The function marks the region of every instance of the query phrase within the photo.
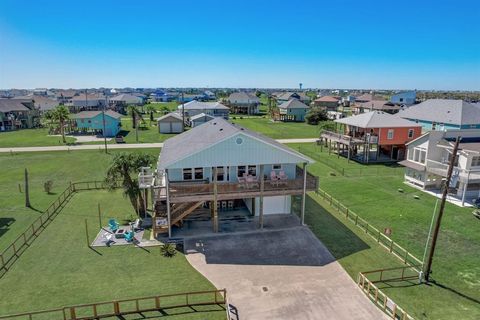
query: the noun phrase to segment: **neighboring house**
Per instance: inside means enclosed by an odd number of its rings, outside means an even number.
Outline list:
[[[159,129],[159,133],[180,133],[184,131],[184,125],[182,117],[179,113],[171,112],[159,118],[158,117],[157,124]]]
[[[215,119],[215,117],[204,113],[201,113],[194,116],[190,117],[190,126],[193,128],[197,126],[205,123],[213,119]]]
[[[230,106],[232,113],[245,114],[258,114],[259,110],[258,106],[260,105],[260,101],[258,97],[254,93],[246,92],[233,92],[228,98],[228,105]]]
[[[255,220],[259,228],[263,228],[263,222],[270,214],[286,215],[292,214],[292,196],[303,196],[301,208],[301,224],[304,216],[306,192],[317,190],[319,180],[307,173],[306,166],[313,161],[305,156],[272,139],[232,124],[221,118],[217,118],[165,141],[161,150],[155,174],[149,173],[139,175],[140,187],[154,190],[154,204],[153,231],[155,236],[168,231],[169,236],[180,229],[187,216],[189,232],[196,232],[191,227],[196,218],[203,226],[212,225],[213,232],[228,228],[235,219],[244,222]]]
[[[273,115],[273,119],[276,121],[286,121],[301,122],[305,121],[305,117],[310,107],[306,105],[300,101],[294,98],[279,105]]]
[[[103,121],[103,111],[83,111],[76,114],[72,115],[72,118],[75,122],[75,127],[81,131],[98,133],[103,135],[104,122]],[[110,137],[115,137],[120,130],[121,126],[121,119],[122,115],[118,113],[111,110],[105,111],[105,136]]]
[[[314,107],[317,107],[325,111],[337,111],[338,107],[339,107],[340,99],[339,97],[331,96],[324,96],[314,100],[313,105],[314,103]]]
[[[275,97],[278,105],[282,103],[286,102],[292,99],[297,99],[306,104],[310,104],[311,98],[307,96],[305,92],[279,92],[273,94]]]
[[[476,129],[462,129],[464,130],[431,131],[414,140],[407,144],[407,159],[399,163],[406,167],[405,172],[405,182],[423,190],[431,191],[438,194],[441,193],[442,184],[442,180],[446,178],[449,162],[451,158],[456,138],[460,135],[461,139],[451,181],[449,188],[449,194],[448,198],[454,198],[454,203],[463,205],[467,202],[480,197],[480,130]]]
[[[72,106],[68,106],[71,112],[92,111],[100,110],[106,107],[107,101],[105,97],[101,94],[90,94],[82,93],[72,98]]]
[[[383,97],[379,96],[369,93],[365,94],[363,94],[356,97],[355,98],[355,102],[357,102],[361,103],[368,102],[376,100],[385,100]]]
[[[0,101],[0,131],[9,131],[21,129],[31,128],[35,127],[39,125],[39,112],[34,106],[32,100],[10,99],[1,98]]]
[[[138,106],[143,104],[144,100],[140,97],[135,95],[124,93],[111,97],[109,100],[110,103],[114,105],[121,105],[125,106],[132,105],[136,105]]]
[[[54,109],[55,107],[59,105],[59,102],[55,99],[44,96],[39,96],[30,95],[26,96],[17,96],[12,99],[18,99],[23,100],[32,101],[35,108],[36,109],[40,111],[40,113],[50,110]]]
[[[185,112],[185,117],[189,118],[202,113],[216,117],[221,117],[225,119],[229,119],[229,108],[222,104],[218,102],[201,102],[194,100],[177,106],[177,110],[181,113],[183,109]]]
[[[405,144],[413,140],[421,135],[421,126],[415,123],[381,111],[372,111],[366,113],[336,120],[335,122],[343,125],[343,134],[328,131],[324,131],[321,135],[321,143],[328,144],[330,150],[334,143],[335,151],[341,155],[362,163],[381,162],[386,162],[403,160],[405,156]]]
[[[174,101],[178,98],[178,94],[176,93],[170,92],[166,92],[159,90],[156,91],[150,94],[150,99],[154,102],[169,102]]]
[[[400,111],[402,106],[394,104],[386,100],[371,100],[373,101],[363,102],[355,102],[355,105],[352,109],[354,114],[359,114],[372,111],[382,111],[387,113],[394,114]]]
[[[390,99],[390,102],[394,104],[403,105],[411,105],[415,104],[416,100],[416,91],[408,91],[406,92],[402,92],[392,95]]]
[[[419,123],[425,131],[441,131],[453,129],[480,129],[480,109],[473,104],[461,100],[439,99],[429,99],[421,103],[411,106],[398,113],[399,117]]]
[[[56,98],[59,104],[65,105],[68,106],[72,106],[73,104],[73,97],[77,95],[77,91],[75,90],[61,90],[56,92]]]

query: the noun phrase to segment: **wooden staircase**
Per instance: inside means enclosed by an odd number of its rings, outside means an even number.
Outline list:
[[[182,203],[177,206],[175,205],[173,206],[171,214],[171,225],[174,225],[178,223],[187,216],[200,206],[203,205],[204,201],[200,201],[196,202],[192,202]]]

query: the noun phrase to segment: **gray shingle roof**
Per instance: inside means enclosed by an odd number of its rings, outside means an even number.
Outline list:
[[[429,99],[417,105],[411,106],[399,112],[398,116],[403,118],[410,119],[421,120],[446,124],[463,125],[480,124],[480,109],[472,104],[461,100],[439,99]]]
[[[124,93],[115,96],[109,99],[112,101],[132,101],[132,100],[136,101],[141,100],[141,98],[137,96],[129,94]]]
[[[302,102],[296,99],[293,98],[286,102],[285,102],[278,106],[278,108],[283,109],[308,109],[309,107]]]
[[[383,128],[406,127],[420,127],[420,125],[408,120],[403,119],[394,115],[389,114],[381,111],[370,111],[372,112],[362,113],[362,114],[335,120],[335,122],[362,128]]]
[[[180,121],[180,122],[184,122],[183,121],[182,115],[179,114],[175,112],[172,112],[158,118],[157,121],[160,121],[165,120],[171,118],[173,118]]]
[[[201,113],[191,117],[190,120],[193,121],[204,117],[207,118],[212,119],[216,118],[214,116],[208,115],[204,113]]]
[[[197,110],[214,109],[218,109],[229,110],[229,108],[222,104],[218,102],[202,102],[195,100],[189,102],[184,104],[184,109],[188,111],[189,110]],[[177,107],[179,111],[180,110],[182,109],[182,105],[181,104]]]
[[[244,134],[274,146],[287,152],[293,154],[310,163],[314,161],[303,155],[272,139],[252,131],[230,123],[222,118],[216,118],[208,122],[176,136],[166,140],[161,150],[159,162],[159,168],[164,169],[175,162],[188,156],[199,152],[223,140],[233,136],[238,133]]]
[[[0,112],[22,111],[27,111],[32,110],[24,104],[28,102],[27,100],[15,99],[2,99],[4,98],[0,99]]]
[[[102,111],[83,111],[76,114],[73,114],[72,117],[74,119],[83,119],[96,117],[98,115],[102,113]],[[119,119],[123,116],[115,111],[109,110],[105,112],[105,115],[107,115],[111,117],[117,119]]]
[[[250,100],[251,103],[259,103],[259,99],[256,95],[249,92],[235,92],[231,94],[230,93],[228,100],[231,102],[239,101]]]

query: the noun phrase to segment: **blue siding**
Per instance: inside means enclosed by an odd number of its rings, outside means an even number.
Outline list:
[[[403,92],[393,95],[390,100],[392,103],[401,104],[414,104],[416,99],[416,92],[414,91],[411,91],[407,92]]]
[[[290,109],[290,108],[287,110],[287,114],[290,115],[294,115],[295,117],[295,121],[297,121],[301,122],[305,121],[305,116],[308,110],[309,109],[295,108]]]
[[[78,128],[83,128],[91,130],[103,130],[103,117],[101,113],[96,116],[91,118],[74,119]],[[115,137],[120,130],[120,119],[116,119],[106,114],[105,115],[105,135],[109,137]]]

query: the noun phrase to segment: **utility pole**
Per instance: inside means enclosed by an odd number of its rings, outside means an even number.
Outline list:
[[[426,282],[429,282],[430,278],[432,263],[439,231],[443,214],[449,187],[453,170],[457,156],[457,153],[461,137],[457,136],[453,150],[452,156],[450,160],[447,172],[447,175],[442,195],[439,212],[436,221],[434,230],[430,249],[427,262],[427,266],[425,270],[425,278]]]
[[[26,168],[25,169],[25,202],[25,206],[27,207],[31,207],[29,196],[29,189],[28,172]]]
[[[103,129],[103,133],[105,149],[105,153],[109,153],[107,152],[107,148],[106,131],[105,114],[105,110],[106,106],[105,104],[102,110]],[[106,97],[106,99],[106,104],[108,101]]]
[[[182,116],[183,126],[185,126],[185,117],[184,102],[184,93],[183,90],[181,94],[182,98]]]

